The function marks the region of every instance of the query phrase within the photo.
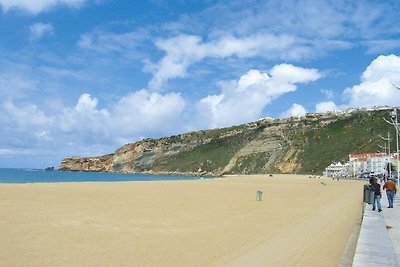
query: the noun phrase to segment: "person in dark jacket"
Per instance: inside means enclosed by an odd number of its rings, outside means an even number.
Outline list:
[[[372,187],[374,191],[374,194],[373,209],[371,210],[375,211],[377,205],[378,211],[379,212],[383,211],[382,210],[380,201],[381,197],[381,186],[376,178],[371,178],[370,181]]]

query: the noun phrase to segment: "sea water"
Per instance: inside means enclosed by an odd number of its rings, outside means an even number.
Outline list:
[[[67,172],[55,170],[53,171],[47,171],[39,169],[22,169],[0,168],[0,183],[44,183],[67,182],[105,182],[128,181],[152,181],[175,180],[191,180],[204,179],[203,177],[189,176],[155,175],[131,174],[104,173],[94,172]]]

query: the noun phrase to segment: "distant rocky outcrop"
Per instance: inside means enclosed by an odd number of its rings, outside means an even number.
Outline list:
[[[158,174],[210,175],[233,174],[276,173],[322,173],[323,169],[333,161],[343,160],[351,153],[367,151],[371,149],[376,150],[376,137],[380,134],[384,134],[387,129],[382,118],[388,111],[384,108],[371,110],[360,110],[354,109],[343,112],[332,112],[323,114],[311,113],[299,118],[273,119],[267,118],[242,125],[219,129],[191,132],[158,139],[146,139],[130,144],[126,144],[111,154],[95,157],[72,157],[62,160],[58,170],[69,171],[85,171]]]

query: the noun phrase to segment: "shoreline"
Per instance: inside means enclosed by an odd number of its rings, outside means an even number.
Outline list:
[[[0,211],[2,215],[0,222],[0,245],[5,248],[0,254],[0,266],[37,266],[41,265],[64,266],[70,265],[79,266],[95,265],[99,266],[120,265],[153,266],[161,263],[165,266],[241,266],[234,264],[244,261],[249,266],[271,264],[277,266],[290,265],[295,258],[297,266],[337,266],[340,260],[357,218],[361,196],[353,195],[360,192],[361,183],[357,181],[333,181],[327,178],[313,179],[296,175],[251,175],[197,180],[175,180],[147,182],[94,182],[22,184],[0,184]],[[256,190],[264,191],[263,201],[256,201]],[[30,251],[29,256],[24,256],[24,251]],[[287,195],[282,195],[282,189],[286,189]]]
[[[115,173],[107,172],[109,173],[93,172],[81,172],[75,171],[71,172],[38,170],[24,169],[0,169],[0,184],[13,184],[36,183],[41,183],[86,182],[99,182],[136,181],[148,181],[179,180],[191,180],[212,178],[213,177],[201,176],[168,175],[136,174]]]

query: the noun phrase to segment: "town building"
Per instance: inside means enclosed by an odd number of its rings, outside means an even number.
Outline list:
[[[326,168],[323,175],[329,177],[362,177],[367,174],[371,175],[372,174],[377,175],[388,176],[387,166],[390,161],[394,167],[397,168],[397,162],[400,158],[393,154],[392,157],[390,155],[382,153],[363,153],[361,154],[349,154],[349,161],[343,164],[339,162],[337,163],[333,163]]]
[[[380,153],[364,153],[360,154],[349,154],[349,162],[351,166],[351,171],[352,175],[357,177],[363,174],[367,173],[371,173],[383,175],[387,174],[386,167],[389,162],[391,162],[391,158],[388,154]]]
[[[350,173],[350,166],[348,163],[344,164],[343,164],[340,162],[336,163],[333,163],[327,167],[323,173],[324,176],[329,177],[334,177],[332,178],[341,177],[349,177]]]

